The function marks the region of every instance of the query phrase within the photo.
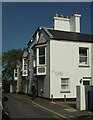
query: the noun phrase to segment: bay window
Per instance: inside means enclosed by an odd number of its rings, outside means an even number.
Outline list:
[[[39,65],[45,64],[45,47],[43,46],[44,47],[40,47],[39,50]]]

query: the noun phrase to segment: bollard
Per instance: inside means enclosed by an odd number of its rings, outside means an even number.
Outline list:
[[[52,101],[53,103],[53,93],[51,96]]]
[[[66,102],[66,95],[64,95],[64,102]]]

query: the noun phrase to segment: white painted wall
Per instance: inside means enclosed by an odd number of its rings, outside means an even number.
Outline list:
[[[54,30],[58,30],[72,32],[80,32],[80,19],[81,15],[77,14],[74,14],[70,19],[66,18],[56,17],[54,17]]]
[[[53,95],[53,97],[56,98],[63,98],[65,94],[67,98],[76,98],[76,86],[79,85],[80,85],[80,79],[82,79],[84,77],[91,77],[91,47],[91,43],[78,42],[66,41],[50,40],[50,98],[52,93]],[[89,65],[90,67],[79,67],[79,47],[89,47]],[[61,89],[61,78],[69,78],[70,86],[70,93],[60,93]]]
[[[92,82],[92,86],[93,84],[93,42],[91,45],[91,70]]]
[[[80,34],[80,19],[81,15],[77,14],[73,14],[75,15],[71,17],[70,20],[70,31],[73,32],[79,32]]]
[[[70,31],[70,21],[69,23],[70,19],[64,18],[54,17],[54,29],[57,30],[66,31]]]

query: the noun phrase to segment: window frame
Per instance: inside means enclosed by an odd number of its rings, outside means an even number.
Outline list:
[[[88,85],[84,83],[89,82],[89,86],[90,84],[90,80],[83,80],[83,85]]]
[[[42,46],[38,46],[37,49],[37,66],[46,66],[46,49],[46,45],[40,45]],[[40,48],[43,47],[45,48],[45,55],[41,55],[40,57],[39,53],[39,48]],[[44,57],[45,59],[45,64],[40,64],[39,62],[39,58],[42,57]]]
[[[18,72],[17,74],[18,69],[16,67],[14,70],[14,77],[18,77]]]
[[[23,70],[26,71],[27,71],[27,58],[22,59],[24,60],[23,65]],[[26,59],[26,64],[25,62]],[[26,69],[25,70],[25,68],[26,68]]]
[[[79,62],[79,66],[89,66],[89,47],[79,47]],[[87,51],[86,55],[87,54],[86,56],[82,55],[80,55],[80,49],[86,49]],[[80,61],[82,58],[88,59],[87,60],[87,64],[86,61],[82,62],[80,62]]]
[[[68,92],[69,94],[70,90],[70,78],[61,78],[61,93],[67,93]],[[64,81],[62,84],[62,80],[66,80],[68,81],[64,83]],[[65,88],[62,88],[62,86],[66,86],[68,88],[63,89]]]

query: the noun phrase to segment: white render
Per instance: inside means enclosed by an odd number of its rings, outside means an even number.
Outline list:
[[[68,98],[76,98],[76,86],[84,86],[84,82],[88,81],[89,85],[93,85],[93,44],[90,39],[89,42],[87,39],[84,41],[86,35],[84,33],[82,38],[82,35],[80,32],[80,19],[81,15],[77,14],[74,14],[70,19],[66,18],[58,17],[54,17],[54,28],[51,28],[39,27],[33,36],[33,40],[29,41],[27,50],[28,54],[27,56],[28,62],[28,70],[26,76],[22,76],[26,79],[22,79],[23,83],[23,92],[28,94],[32,94],[32,92],[31,88],[34,81],[38,89],[38,96],[44,97],[46,98],[61,99],[65,97]],[[83,66],[80,65],[79,60],[79,48],[88,48],[87,52],[88,56],[86,56],[88,60],[87,65]],[[40,63],[39,58],[43,56],[39,56],[39,51],[42,46],[44,47],[45,53],[46,54],[43,54],[45,59],[45,63],[41,64]],[[62,91],[61,83],[62,79],[67,79],[68,81],[68,92],[65,88],[66,91]],[[38,69],[42,67],[45,68],[45,71],[40,73]],[[25,57],[23,57],[23,63],[24,65],[24,61]],[[37,72],[34,72],[34,71],[36,67]],[[69,38],[71,32],[72,37]],[[89,39],[91,38],[87,35]],[[79,38],[80,36],[80,40],[78,40]],[[66,37],[64,36],[67,35]],[[23,67],[22,70],[24,69]]]
[[[80,19],[81,15],[78,14],[74,14],[69,20],[69,18],[55,17],[54,18],[54,30],[58,30],[70,32],[76,32],[80,33]]]
[[[70,31],[70,19],[63,18],[55,17],[54,18],[54,29],[57,30]]]
[[[22,76],[24,76],[24,77],[28,75],[28,73],[27,68],[25,71],[24,66],[24,60],[26,59],[27,61],[27,58],[22,58]]]
[[[14,80],[17,81],[18,77],[19,76],[15,76],[16,72],[17,74],[16,69],[14,69]]]
[[[92,82],[92,86],[93,84],[93,42],[91,45],[91,72]]]
[[[64,95],[66,95],[66,98],[76,98],[76,86],[78,85],[82,85],[83,83],[84,82],[80,83],[80,80],[84,81],[84,78],[89,80],[91,85],[91,50],[91,43],[81,42],[66,41],[64,40],[60,41],[56,40],[49,40],[47,39],[49,39],[47,35],[44,35],[44,31],[42,31],[43,36],[43,40],[46,39],[48,40],[48,41],[46,45],[46,75],[42,77],[43,78],[37,76],[37,77],[33,75],[33,60],[31,59],[33,55],[33,51],[31,48],[35,43],[34,41],[29,48],[30,56],[29,55],[30,62],[29,60],[30,64],[29,68],[30,70],[30,75],[28,76],[30,81],[29,82],[29,94],[31,94],[31,87],[33,79],[37,79],[38,83],[38,95],[41,96],[41,88],[44,92],[42,96],[50,99],[53,94],[53,98],[64,98]],[[79,47],[85,47],[89,48],[89,66],[85,67],[80,67],[79,64]],[[69,78],[70,89],[70,93],[61,93],[61,78]],[[40,39],[39,42],[41,41]]]
[[[52,93],[54,98],[64,98],[64,96],[65,94],[67,98],[76,98],[76,86],[79,85],[80,85],[80,80],[84,78],[82,77],[91,77],[91,47],[91,43],[76,42],[60,41],[55,40],[51,40],[50,43],[50,89],[51,87],[50,92],[50,96],[51,98]],[[88,47],[89,49],[89,65],[90,67],[79,67],[79,47]],[[61,91],[61,78],[69,78],[70,86],[70,93],[60,93]]]

